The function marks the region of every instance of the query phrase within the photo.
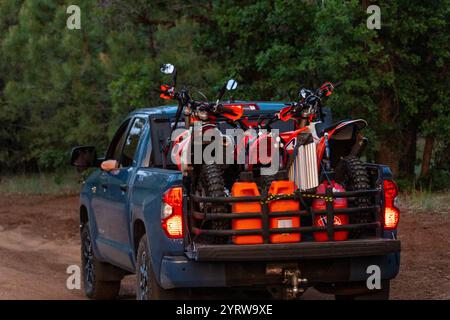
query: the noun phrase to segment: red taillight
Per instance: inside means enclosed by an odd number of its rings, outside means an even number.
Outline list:
[[[392,201],[397,197],[398,193],[398,188],[395,182],[391,180],[384,180],[384,189],[385,197],[391,199]]]
[[[384,222],[384,230],[392,230],[396,229],[399,221],[399,217],[400,213],[399,209],[395,206],[394,201],[398,194],[398,188],[395,182],[391,180],[384,180],[384,193],[385,199]]]
[[[162,226],[166,234],[170,238],[183,238],[183,220],[182,216],[183,198],[183,192],[182,187],[173,187],[166,191],[163,195],[162,212],[161,211]]]

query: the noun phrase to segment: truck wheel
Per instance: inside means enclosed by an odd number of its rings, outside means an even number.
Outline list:
[[[335,299],[338,300],[389,300],[390,290],[390,281],[388,280],[384,280],[386,281],[382,281],[382,289],[372,292],[368,291],[370,292],[364,294],[344,295],[335,295]]]
[[[370,188],[370,182],[368,173],[364,166],[363,162],[358,157],[352,156],[347,156],[339,161],[335,169],[335,181],[343,186],[348,191],[366,190]],[[364,212],[356,214],[350,216],[350,223],[366,223],[371,221],[371,215],[367,212]],[[370,197],[357,197],[354,202],[355,207],[363,207],[370,206]],[[353,231],[352,233],[354,237],[360,237],[358,231]]]
[[[197,191],[201,194],[205,196],[214,197],[224,197],[226,196],[224,179],[223,176],[224,173],[221,167],[216,164],[212,164],[208,165],[202,165],[197,186]],[[212,229],[221,230],[225,230],[230,229],[230,221],[227,219],[220,220],[214,220],[210,221],[208,227]],[[209,212],[214,213],[220,213],[227,212],[227,206],[219,204],[216,204],[209,209]],[[211,240],[215,243],[226,243],[228,238],[216,236]]]
[[[183,299],[182,290],[174,289],[167,290],[162,288],[158,283],[155,276],[150,259],[151,256],[147,242],[146,236],[144,233],[139,243],[137,255],[136,276],[136,300],[168,300]]]
[[[121,280],[105,281],[98,279],[101,277],[109,276],[104,274],[98,274],[101,272],[105,273],[108,269],[113,267],[105,263],[101,262],[96,258],[92,249],[92,245],[90,233],[88,225],[87,224],[83,226],[81,233],[81,251],[82,273],[84,284],[84,290],[87,297],[91,299],[102,300],[108,300],[115,299],[119,294]]]

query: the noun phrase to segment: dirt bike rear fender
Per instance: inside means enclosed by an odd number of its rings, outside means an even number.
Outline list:
[[[360,131],[367,126],[367,122],[362,119],[355,119],[357,120],[346,121],[341,123],[332,129],[328,131],[327,130],[330,149],[333,158],[333,152],[337,152],[337,148],[343,149],[340,153],[348,153],[343,155],[344,156],[348,155],[351,151],[351,150],[357,139],[357,136]],[[318,165],[320,166],[325,150],[325,138],[323,135],[318,143],[317,150],[317,155]]]

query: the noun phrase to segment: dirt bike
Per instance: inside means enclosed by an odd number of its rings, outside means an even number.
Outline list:
[[[173,85],[162,85],[159,90],[161,98],[177,100],[178,104],[174,123],[172,127],[172,133],[164,147],[165,155],[171,150],[172,160],[183,174],[188,182],[186,184],[196,193],[203,196],[223,197],[228,195],[224,177],[228,166],[223,161],[208,163],[204,163],[202,154],[205,148],[215,140],[205,141],[201,138],[213,133],[219,135],[220,143],[225,147],[228,141],[225,135],[221,133],[218,127],[218,121],[225,122],[235,127],[235,122],[243,116],[244,108],[240,105],[219,103],[226,91],[235,90],[238,82],[231,78],[220,90],[215,102],[193,100],[190,90],[186,89],[176,90],[176,68],[170,64],[166,64],[161,67],[161,71],[165,74],[173,74]],[[229,229],[227,222],[216,221],[210,222],[213,229]],[[172,136],[180,123],[182,112],[184,116],[185,129]],[[205,209],[213,213],[227,211],[222,205]],[[196,149],[201,152],[200,159],[194,154]],[[205,95],[199,92],[202,97],[206,99]],[[221,242],[218,238],[213,242]]]
[[[288,179],[294,182],[300,191],[318,190],[319,186],[325,184],[341,190],[353,191],[358,190],[364,190],[369,188],[369,177],[362,162],[359,158],[367,144],[367,139],[361,134],[361,130],[368,125],[363,119],[340,121],[331,125],[324,123],[323,99],[331,95],[340,82],[334,85],[330,82],[325,82],[319,89],[313,90],[302,88],[299,93],[300,101],[287,106],[274,115],[260,121],[258,128],[266,130],[259,134],[248,147],[250,157],[255,157],[256,151],[262,143],[278,145],[278,152],[272,156],[280,156],[280,174],[261,177],[260,182],[260,189],[267,192],[273,180],[289,178]],[[278,120],[285,121],[294,121],[295,127],[294,131],[281,132],[278,138],[274,138],[271,131],[271,124]],[[254,171],[255,167],[261,166],[261,158],[248,162],[247,171]],[[367,205],[367,198],[360,198],[352,205],[361,206]],[[362,215],[354,215],[354,221],[363,223],[366,219]]]
[[[361,130],[367,126],[367,122],[361,119],[351,120],[345,120],[329,125],[324,124],[322,100],[332,94],[334,90],[340,83],[334,85],[328,81],[316,90],[300,89],[301,101],[280,111],[279,117],[283,122],[293,118],[298,128],[293,132],[282,135],[282,140],[286,142],[285,149],[290,157],[286,165],[289,172],[289,177],[293,180],[304,190],[316,187],[326,181],[327,184],[349,191],[364,190],[369,189],[369,176],[360,157],[367,144],[368,140],[361,134]],[[367,198],[359,198],[354,205],[361,206],[367,205]],[[363,214],[354,216],[355,222],[360,222],[364,220]],[[306,166],[305,171],[301,166]],[[301,182],[302,178],[306,182]]]

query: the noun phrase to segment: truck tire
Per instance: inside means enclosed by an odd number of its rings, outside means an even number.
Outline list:
[[[390,292],[390,281],[388,280],[384,280],[386,281],[382,281],[382,289],[374,291],[375,292],[368,292],[363,294],[359,294],[341,295],[336,294],[335,297],[336,300],[389,300]]]
[[[96,258],[92,249],[92,244],[89,227],[86,223],[82,228],[81,235],[81,251],[82,273],[85,294],[88,298],[98,300],[109,300],[116,299],[120,290],[121,277],[117,269],[111,265],[101,262]],[[106,278],[116,279],[109,281],[100,280]],[[104,274],[109,272],[109,269],[111,274]]]
[[[197,190],[202,194],[206,196],[213,197],[224,197],[226,196],[224,179],[223,176],[224,173],[222,168],[216,164],[211,164],[207,165],[203,165],[200,170],[199,179],[197,186]],[[226,230],[231,228],[230,220],[226,219],[220,220],[213,220],[208,223],[207,227],[211,229],[222,230]],[[210,208],[208,212],[215,213],[223,213],[228,211],[226,205],[216,204]],[[225,237],[216,236],[209,240],[215,243],[225,243],[229,240]]]
[[[150,259],[151,254],[149,248],[146,235],[144,234],[140,240],[137,253],[136,276],[136,300],[168,300],[183,299],[183,291],[178,289],[171,289],[167,290],[161,287],[158,282],[154,273]]]
[[[368,173],[362,161],[358,157],[352,156],[347,156],[339,161],[335,169],[335,181],[343,186],[348,191],[366,190],[370,188],[370,182]],[[350,216],[350,223],[366,223],[371,221],[371,214],[367,212],[361,212]],[[363,207],[370,206],[370,197],[357,197],[354,201],[354,207]],[[352,231],[352,236],[357,238],[360,234],[360,231]]]

